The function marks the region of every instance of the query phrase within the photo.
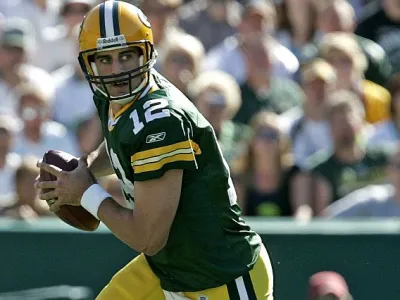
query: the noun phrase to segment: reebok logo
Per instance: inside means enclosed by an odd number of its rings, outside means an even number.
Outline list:
[[[163,141],[165,139],[166,133],[164,132],[159,132],[161,133],[151,134],[146,137],[146,143],[148,144],[156,142]]]

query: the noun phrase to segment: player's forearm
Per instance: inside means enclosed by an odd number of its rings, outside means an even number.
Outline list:
[[[113,233],[116,236],[122,241],[135,250],[148,255],[154,255],[164,247],[166,243],[168,235],[160,241],[154,239],[150,232],[144,227],[144,222],[139,222],[134,212],[119,205],[115,200],[109,198],[104,201],[101,204],[98,211],[98,217]]]
[[[98,148],[89,155],[88,160],[89,169],[93,175],[97,178],[113,174],[114,170],[110,162],[106,149],[106,147],[104,141]]]

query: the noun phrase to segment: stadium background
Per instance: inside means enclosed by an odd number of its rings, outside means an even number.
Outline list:
[[[356,299],[399,299],[400,291],[397,279],[400,272],[399,244],[400,188],[400,155],[396,147],[400,134],[400,37],[400,0],[186,0],[137,0],[131,2],[141,7],[152,24],[158,56],[156,69],[184,92],[214,126],[219,142],[230,167],[244,215],[262,236],[271,256],[276,275],[276,300],[309,299],[310,291],[317,293],[316,280],[331,285],[339,300],[351,295]],[[76,59],[78,26],[89,9],[101,0],[0,0],[0,299],[91,299],[116,271],[137,254],[111,235],[105,227],[92,234],[79,232],[54,217],[38,199],[32,184],[38,173],[36,162],[47,149],[60,149],[78,156],[96,148],[103,138],[91,96],[91,91],[80,70]],[[118,201],[123,201],[118,179],[111,175],[100,182]],[[319,280],[310,276],[323,271],[331,271],[337,274],[318,274]]]

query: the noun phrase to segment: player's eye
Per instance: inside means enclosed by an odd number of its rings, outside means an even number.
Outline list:
[[[97,61],[102,64],[110,64],[112,61],[113,60],[109,57],[104,56],[102,57],[97,58]]]
[[[129,54],[123,54],[120,58],[120,60],[125,62],[131,60],[132,58],[132,54],[128,53]]]

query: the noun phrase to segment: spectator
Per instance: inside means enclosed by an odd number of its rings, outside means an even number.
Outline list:
[[[155,48],[157,49],[160,60],[158,62],[163,61],[165,43],[166,45],[170,39],[174,34],[178,32],[182,32],[178,25],[178,21],[177,10],[182,3],[182,0],[154,0],[150,1],[146,0],[141,0],[141,5],[140,6],[147,17],[152,27],[153,37]],[[159,64],[156,64],[156,69],[161,71]]]
[[[353,299],[349,291],[347,283],[343,277],[339,274],[335,272],[329,271],[323,271],[315,274],[309,278],[309,283],[308,300],[351,300]]]
[[[367,61],[358,44],[353,34],[345,33],[331,33],[324,36],[320,45],[320,50],[321,56],[325,59],[336,69],[338,78],[338,88],[343,89],[350,90],[358,94],[365,108],[366,114],[366,121],[370,123],[376,123],[388,119],[389,115],[390,95],[388,91],[382,87],[370,81],[364,79],[363,75],[367,65]]]
[[[180,33],[176,33],[165,46],[162,64],[162,72],[164,76],[182,92],[187,95],[187,87],[190,81],[197,77],[200,72],[201,63],[204,57],[204,47],[198,39],[191,35]]]
[[[19,115],[23,122],[23,127],[18,133],[15,138],[14,151],[21,156],[32,155],[41,158],[45,152],[51,149],[58,149],[75,155],[79,155],[78,147],[75,138],[71,136],[64,126],[58,123],[51,121],[51,105],[52,97],[43,93],[38,87],[26,84],[18,87],[19,97]]]
[[[276,13],[275,8],[272,3],[261,0],[248,0],[242,11],[241,20],[238,29],[238,34],[229,37],[209,51],[204,64],[205,70],[221,70],[233,76],[240,85],[247,79],[246,59],[243,49],[255,40],[259,40],[269,36],[272,40],[271,45],[272,72],[274,76],[288,78],[292,78],[297,71],[299,66],[297,58],[286,48],[271,37],[275,34],[276,18]]]
[[[64,125],[69,130],[75,132],[75,131],[80,123],[90,119],[97,113],[93,100],[93,94],[87,82],[77,59],[75,59],[72,63],[63,67],[52,73],[55,84],[55,100],[53,108],[53,116],[54,120]],[[74,30],[72,38],[74,39],[74,57],[78,57],[79,50],[78,43],[79,26],[76,26]]]
[[[305,101],[303,105],[303,109],[296,107],[283,114],[282,117],[289,128],[289,134],[291,138],[293,146],[293,152],[296,164],[301,167],[304,167],[308,158],[315,153],[323,149],[331,149],[332,141],[330,134],[329,125],[327,120],[325,107],[327,98],[336,88],[337,80],[336,72],[331,65],[321,59],[317,59],[304,66],[301,71],[301,79],[302,87],[305,93]]]
[[[240,13],[240,8],[237,2],[233,0],[219,0],[221,1],[205,0],[205,8],[201,9],[195,9],[196,5],[192,4],[186,5],[185,9],[180,9],[180,16],[181,16],[179,24],[183,30],[192,35],[197,37],[202,43],[207,51],[224,39],[235,34],[237,25],[238,25]]]
[[[369,143],[372,145],[380,143],[383,144],[396,144],[399,142],[400,132],[400,73],[396,73],[392,78],[389,84],[389,90],[391,95],[390,114],[390,120],[380,122],[375,125],[375,130],[374,134],[370,137]]]
[[[209,71],[203,73],[189,84],[189,93],[195,104],[204,117],[210,122],[213,127],[225,158],[230,166],[232,161],[242,153],[247,145],[250,135],[250,127],[232,122],[232,119],[238,110],[242,102],[240,93],[240,89],[233,77],[220,71]]]
[[[267,112],[263,111],[255,115],[251,122],[251,126],[253,130],[253,136],[247,150],[242,157],[235,162],[233,168],[235,185],[242,193],[245,199],[239,199],[245,215],[256,216],[292,216],[292,209],[290,205],[291,189],[291,179],[297,170],[293,164],[290,142],[280,129],[277,115],[271,112]]]
[[[356,26],[356,17],[353,7],[345,0],[331,0],[327,1],[314,1],[317,8],[317,33],[315,43],[311,44],[305,49],[306,55],[317,55],[317,48],[318,44],[325,34],[337,32],[344,32],[354,34]],[[367,68],[365,72],[365,78],[380,85],[385,86],[391,76],[392,70],[388,57],[382,47],[373,41],[357,35],[355,35],[356,41],[366,57],[367,61]]]
[[[13,137],[18,127],[18,125],[15,119],[5,115],[1,115],[0,118],[0,207],[10,204],[15,197],[15,184],[14,178],[16,169],[19,167],[21,159],[16,153],[11,152]]]
[[[308,0],[283,0],[283,11],[286,18],[289,31],[290,35],[290,42],[291,46],[289,49],[293,51],[297,56],[299,56],[301,49],[309,43],[314,33],[315,27],[315,16],[316,14],[314,5],[312,5],[312,1]]]
[[[400,58],[398,50],[400,47],[400,41],[398,38],[400,31],[400,3],[396,0],[382,0],[372,2],[366,9],[365,15],[360,21],[356,30],[356,34],[366,38],[372,40],[381,45],[385,52],[388,56],[394,73],[400,72]]]
[[[384,149],[378,147],[370,148],[365,146],[365,141],[367,129],[363,120],[365,115],[365,112],[357,95],[351,92],[341,90],[332,94],[328,101],[327,114],[330,126],[333,143],[333,147],[332,151],[325,151],[316,154],[310,158],[309,169],[315,180],[315,187],[314,194],[316,198],[314,212],[318,214],[331,203],[341,198],[355,190],[370,184],[381,183],[385,180],[385,174],[384,170],[386,166],[388,157],[388,152]]]
[[[94,4],[94,0],[63,0],[63,4],[61,7],[59,16],[62,23],[55,26],[45,28],[42,32],[43,40],[38,45],[37,53],[32,61],[33,64],[46,70],[51,72],[65,65],[70,64],[75,65],[77,59],[76,48],[77,38],[73,31],[75,26],[79,26],[86,15]]]
[[[34,38],[39,42],[41,42],[42,38],[41,34],[44,29],[49,26],[54,26],[57,22],[57,13],[59,9],[60,4],[61,0],[18,0],[6,1],[2,0],[4,1],[0,1],[0,12],[4,15],[6,19],[13,18],[19,18],[27,20],[32,25],[32,30],[35,34]]]
[[[322,214],[323,215],[329,217],[400,217],[400,152],[398,148],[395,154],[391,157],[387,173],[388,173],[391,184],[383,185],[371,185],[358,190],[337,201],[328,207]]]
[[[16,171],[15,174],[16,198],[14,203],[0,210],[0,216],[4,216],[17,219],[29,220],[44,216],[50,216],[51,214],[46,204],[38,198],[37,191],[34,187],[35,178],[39,175],[39,170],[36,165],[37,159],[29,156],[23,159],[21,164]]]
[[[5,21],[4,30],[0,38],[0,113],[16,115],[18,108],[18,100],[15,91],[15,87],[20,84],[27,82],[37,86],[44,92],[49,94],[53,93],[54,87],[52,79],[47,72],[33,66],[26,64],[27,58],[30,52],[34,47],[34,38],[30,29],[30,24],[24,20],[20,19],[9,19]]]
[[[241,89],[243,102],[233,121],[248,124],[252,116],[262,110],[269,110],[278,114],[283,113],[291,108],[302,105],[304,98],[304,94],[300,87],[291,79],[278,78],[273,75],[272,65],[273,57],[273,44],[268,40],[253,40],[251,44],[247,43],[243,50],[246,61],[247,77],[245,82],[241,85]]]

